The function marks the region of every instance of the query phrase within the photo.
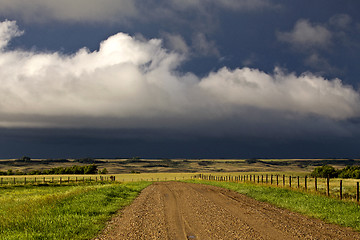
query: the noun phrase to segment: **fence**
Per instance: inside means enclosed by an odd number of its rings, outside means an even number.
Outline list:
[[[231,175],[227,176],[211,175],[199,174],[194,176],[195,179],[199,179],[213,181],[218,181],[239,182],[268,185],[276,187],[283,187],[290,188],[296,190],[303,190],[307,191],[316,192],[320,194],[324,194],[330,197],[337,197],[341,199],[353,199],[359,202],[359,182],[357,182],[353,179],[339,179],[321,178],[305,176],[303,177],[297,176],[275,175],[268,174],[264,175],[258,175],[254,174],[233,176]]]
[[[192,179],[193,177],[191,173],[185,176],[181,174],[173,176],[170,174],[167,176],[152,177],[148,176],[143,176],[135,174],[136,175],[131,176],[127,174],[123,175],[119,174],[115,176],[102,175],[104,176],[48,176],[26,177],[20,176],[12,177],[8,176],[0,178],[0,186],[5,185],[21,185],[37,184],[35,185],[42,184],[59,184],[78,183],[105,182],[118,181],[127,182],[150,181],[154,182],[159,181],[172,181]]]
[[[291,176],[281,175],[265,174],[259,175],[255,174],[239,175],[229,175],[227,176],[219,175],[196,174],[198,175],[177,176],[147,177],[137,176],[139,177],[132,177],[128,176],[125,178],[120,175],[114,176],[54,176],[18,177],[0,177],[0,185],[33,184],[59,184],[100,182],[121,181],[125,182],[136,181],[167,181],[174,180],[199,179],[214,181],[245,182],[256,184],[260,184],[272,186],[290,188],[296,190],[302,190],[314,192],[325,195],[342,199],[354,199],[359,203],[359,183],[352,179],[345,179],[316,178],[305,176]]]
[[[45,177],[1,177],[0,180],[0,186],[3,185],[29,184],[62,184],[75,183],[104,182],[115,181],[115,176],[104,176],[94,177],[88,176],[78,177],[80,176],[73,177],[53,176],[49,177],[43,176]]]

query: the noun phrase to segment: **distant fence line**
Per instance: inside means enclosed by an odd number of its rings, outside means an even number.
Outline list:
[[[75,177],[71,176],[61,177],[56,176],[46,177],[45,176],[39,177],[0,177],[0,185],[14,185],[19,184],[17,185],[23,184],[27,185],[32,184],[61,184],[74,183],[106,182],[112,182],[116,181],[123,182],[151,181],[153,182],[160,181],[173,181],[182,180],[193,179],[194,177],[190,175],[185,177],[184,176],[180,177],[167,177],[143,178],[139,177],[129,178],[130,177],[122,178],[120,174],[120,176],[110,176],[105,175],[101,176],[86,176],[78,177],[80,176]]]
[[[4,185],[29,184],[59,184],[89,182],[103,182],[116,181],[115,176],[111,176],[87,177],[58,177],[50,176],[52,177],[47,177],[43,176],[45,177],[5,177],[7,178],[1,177],[0,180],[0,185]]]
[[[184,177],[170,177],[144,178],[121,178],[121,176],[81,176],[83,177],[63,176],[59,177],[55,176],[47,177],[0,177],[0,185],[33,184],[62,184],[75,183],[108,182],[121,181],[125,182],[148,181],[166,181],[192,179],[199,179],[211,181],[221,181],[260,184],[277,187],[290,188],[296,190],[314,191],[328,196],[351,199],[355,199],[359,203],[359,182],[353,182],[352,184],[344,186],[344,181],[340,179],[321,178],[305,176],[304,177],[296,176],[290,176],[274,174],[250,174],[234,176],[235,175],[222,175],[200,174],[196,174],[196,175]]]
[[[233,176],[232,175],[224,176],[201,174],[194,175],[194,179],[199,179],[211,181],[244,182],[242,183],[264,184],[272,186],[281,187],[285,187],[293,189],[303,190],[307,191],[312,190],[321,194],[326,194],[327,196],[338,197],[341,199],[347,198],[354,199],[359,203],[359,182],[357,182],[352,186],[348,186],[344,187],[342,179],[321,178],[304,176],[304,177],[297,176],[275,175],[270,174],[260,175],[253,174]]]

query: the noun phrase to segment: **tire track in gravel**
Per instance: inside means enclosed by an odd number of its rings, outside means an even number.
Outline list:
[[[205,185],[176,182],[157,182],[145,189],[134,202],[111,220],[101,235],[97,239],[172,239],[176,240],[187,239],[206,240],[217,239],[334,239],[360,239],[360,233],[356,232],[351,229],[338,226],[275,207],[270,204],[257,201],[246,196],[226,189]]]

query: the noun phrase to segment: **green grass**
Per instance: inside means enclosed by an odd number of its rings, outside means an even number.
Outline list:
[[[110,219],[110,216],[126,205],[130,204],[140,191],[150,184],[150,182],[139,182],[123,184],[115,183],[111,184],[52,186],[26,186],[4,187],[0,188],[0,239],[90,239],[97,235],[100,230],[104,228],[106,221]]]
[[[295,191],[285,188],[279,188],[267,186],[262,186],[246,183],[219,182],[211,181],[194,180],[189,182],[207,184],[221,187],[229,189],[246,195],[260,201],[268,202],[277,206],[301,213],[313,217],[319,218],[331,223],[335,223],[343,226],[350,227],[360,232],[360,207],[358,204],[351,202],[346,202],[320,195],[307,193],[299,191]]]

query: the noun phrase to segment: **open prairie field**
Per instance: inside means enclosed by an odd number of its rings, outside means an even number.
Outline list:
[[[11,160],[2,160],[0,172],[10,169],[21,171],[91,164],[97,164],[99,169],[108,168],[110,175],[30,175],[1,176],[0,201],[2,206],[0,210],[5,216],[0,224],[7,239],[42,239],[46,238],[91,239],[126,239],[307,239],[360,239],[359,205],[350,197],[345,202],[338,199],[338,179],[331,179],[330,199],[319,192],[325,192],[326,184],[325,179],[318,179],[318,190],[314,192],[314,179],[308,178],[308,191],[304,190],[303,176],[308,175],[314,167],[325,164],[330,164],[338,168],[359,164],[358,160],[339,159],[311,160],[291,159],[284,160],[270,159],[136,159],[95,159],[91,162],[79,162],[75,160],[55,161],[37,159],[26,162]],[[354,195],[354,179],[343,180],[343,189],[344,197]],[[224,181],[195,180],[199,176],[226,177]],[[136,201],[125,209],[120,210],[131,202],[147,186],[151,186],[144,190]],[[116,182],[98,181],[102,178],[108,179],[111,175],[116,177]],[[276,187],[275,177],[279,177],[279,187]],[[211,184],[221,188],[208,187],[202,184]],[[300,188],[295,184],[300,175]],[[239,181],[239,176],[246,177],[246,181]],[[26,177],[28,182],[37,184],[23,184]],[[289,187],[290,178],[293,182],[293,186]],[[178,183],[179,179],[188,183]],[[227,187],[233,191],[223,190]],[[282,182],[283,173],[286,177]],[[11,184],[15,179],[17,184]],[[25,209],[19,212],[18,208]]]
[[[125,206],[130,204],[140,191],[151,183],[147,182],[138,182],[125,184],[115,183],[105,183],[58,185],[9,185],[0,187],[0,239],[15,240],[24,239],[91,239],[103,228],[112,215]]]
[[[334,166],[336,168],[341,168],[348,165],[360,165],[360,159],[148,159],[132,158],[130,159],[84,159],[80,160],[76,159],[34,159],[26,162],[13,159],[4,159],[0,160],[0,171],[6,171],[10,169],[14,171],[27,172],[35,170],[43,170],[58,167],[69,167],[75,165],[79,165],[96,164],[100,170],[106,168],[110,174],[143,173],[189,173],[202,172],[213,173],[236,172],[268,172],[305,174],[311,172],[315,167],[327,164]]]

